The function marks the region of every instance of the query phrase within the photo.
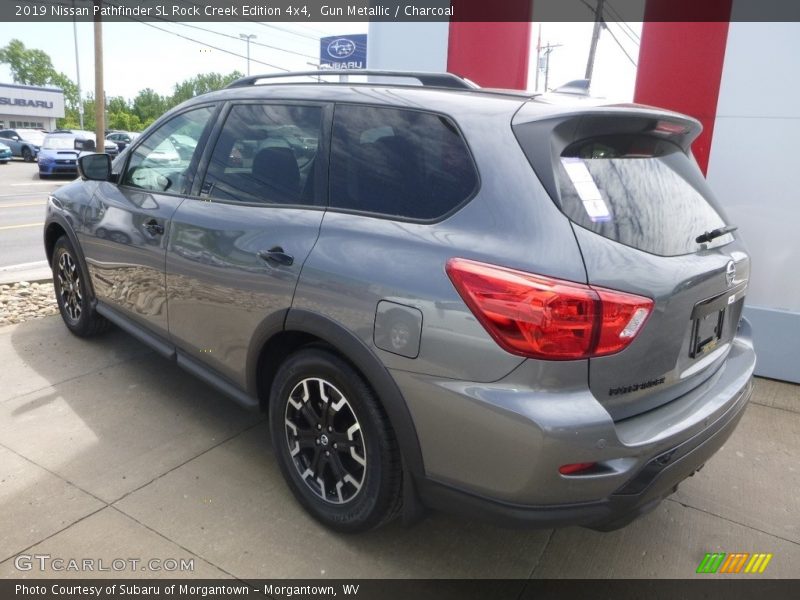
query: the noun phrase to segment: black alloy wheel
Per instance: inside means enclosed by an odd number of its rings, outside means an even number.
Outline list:
[[[346,397],[329,381],[319,378],[306,378],[297,383],[289,395],[285,412],[286,442],[297,471],[310,490],[327,503],[342,504],[352,501],[362,489],[367,470],[367,462],[364,439],[360,423]]]
[[[402,503],[402,472],[400,455],[394,433],[377,396],[358,371],[348,362],[328,348],[313,346],[294,352],[282,363],[272,383],[269,404],[270,432],[274,449],[283,475],[300,504],[315,518],[327,526],[342,532],[366,531],[387,522],[398,516]]]
[[[66,326],[72,333],[81,337],[88,337],[102,332],[110,327],[110,322],[96,312],[94,305],[90,300],[90,293],[86,275],[69,240],[66,236],[62,236],[55,243],[51,262],[52,266],[54,288],[59,311]]]

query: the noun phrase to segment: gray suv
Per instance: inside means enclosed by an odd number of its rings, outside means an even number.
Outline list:
[[[299,83],[265,75],[244,78],[225,89],[189,100],[161,118],[114,161],[101,153],[80,158],[81,179],[50,196],[43,236],[61,314],[70,332],[89,337],[115,324],[246,407],[268,411],[275,456],[292,492],[313,517],[339,531],[369,530],[400,515],[410,521],[426,508],[536,526],[576,524],[604,530],[620,527],[655,506],[715,453],[735,428],[750,397],[755,358],[748,323],[741,317],[751,262],[689,152],[701,125],[687,116],[652,108],[476,88],[472,83],[449,74],[367,72],[367,81],[320,81],[332,72],[302,74]]]

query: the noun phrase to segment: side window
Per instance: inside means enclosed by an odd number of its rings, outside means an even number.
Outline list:
[[[213,151],[202,188],[202,194],[217,199],[270,204],[315,205],[315,181],[316,159],[322,120],[322,108],[313,106],[259,104],[233,105]]]
[[[477,187],[478,177],[466,145],[455,126],[447,117],[418,111],[378,107],[337,105],[335,109],[331,155],[331,177],[330,206],[394,217],[428,220],[443,216],[467,199]]]
[[[164,192],[184,193],[187,171],[199,140],[214,111],[214,107],[204,107],[183,113],[170,120],[151,133],[136,149],[131,156],[121,181],[122,185],[153,191]]]

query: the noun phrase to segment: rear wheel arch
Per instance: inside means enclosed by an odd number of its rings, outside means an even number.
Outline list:
[[[360,373],[375,393],[394,431],[405,467],[413,476],[424,476],[424,465],[419,443],[410,413],[399,389],[386,368],[370,348],[342,325],[323,315],[300,309],[292,309],[285,312],[283,327],[267,337],[254,358],[250,361],[253,365],[248,376],[248,383],[262,401],[262,408],[266,408],[273,379],[285,357],[302,348],[312,346],[322,347],[338,355]]]

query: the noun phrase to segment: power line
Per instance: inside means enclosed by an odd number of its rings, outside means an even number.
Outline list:
[[[641,40],[639,36],[633,31],[633,29],[624,22],[619,20],[619,16],[617,13],[615,17],[615,10],[609,5],[610,11],[614,19],[612,22],[616,24],[629,40],[631,40],[637,47],[640,46]]]
[[[215,46],[199,40],[186,36],[182,34],[159,27],[151,23],[138,19],[134,17],[126,16],[130,20],[135,21],[152,28],[181,38],[219,51],[246,60],[246,56],[237,53],[220,47]],[[254,62],[285,72],[290,72],[290,70],[267,62],[254,59],[250,59]],[[119,7],[111,2],[103,1],[102,3],[108,6]]]
[[[628,59],[634,67],[638,67],[637,63],[633,59],[611,30],[606,26],[605,29],[616,43],[619,48]]]
[[[312,40],[318,43],[319,38],[308,35],[270,24],[261,22],[254,19],[242,19],[244,20],[261,26],[270,28],[288,33],[294,35]],[[186,4],[200,8],[203,8],[198,5],[194,3],[189,0],[178,0]]]
[[[638,41],[630,35],[625,28],[621,27],[620,23],[615,21],[612,21],[612,23],[616,24],[620,29],[627,37],[634,44],[638,47],[640,46],[640,42]],[[609,22],[605,21],[606,28],[608,28],[608,26]]]
[[[630,34],[629,37],[634,40],[637,44],[640,42],[640,37],[627,23],[620,14],[614,7],[611,3],[610,0],[606,0],[606,5],[614,18],[616,23],[623,29],[627,29]]]
[[[158,19],[165,22],[171,23],[217,35],[225,37],[239,41],[239,37],[229,34],[182,22],[175,22],[164,19]],[[259,46],[295,55],[305,58],[317,59],[320,57],[291,50],[289,50],[255,41],[251,41],[251,45]]]

